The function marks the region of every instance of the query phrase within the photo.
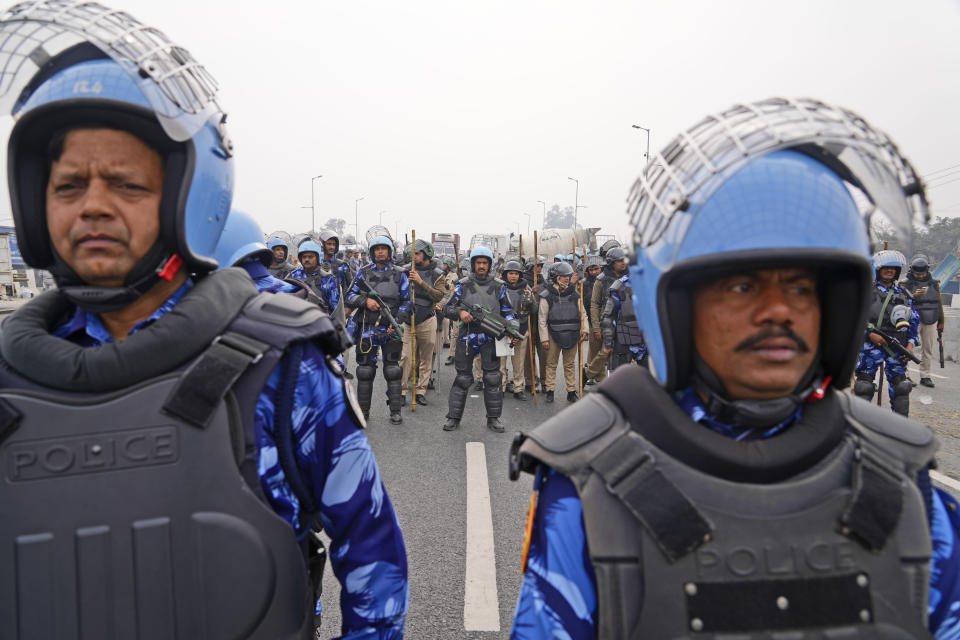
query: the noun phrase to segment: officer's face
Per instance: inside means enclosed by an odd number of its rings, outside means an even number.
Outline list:
[[[519,281],[520,277],[520,273],[516,271],[507,271],[505,275],[506,280],[509,284],[514,285]]]
[[[473,267],[474,271],[478,276],[482,277],[486,276],[489,272],[490,267],[491,263],[489,259],[484,257],[479,257],[473,260]]]
[[[426,265],[429,261],[424,251],[418,251],[415,255],[415,261],[417,265],[422,266]]]
[[[559,276],[557,278],[558,287],[562,288],[566,288],[570,284],[571,276],[567,275]]]
[[[310,271],[314,270],[318,266],[319,258],[316,252],[310,251],[299,254],[299,257],[301,264],[305,270]]]
[[[622,273],[626,271],[627,267],[626,259],[621,259],[613,262],[613,267],[614,271],[618,273]]]
[[[372,249],[374,258],[374,260],[380,263],[387,262],[390,258],[390,251],[388,247],[383,245],[378,245]]]
[[[281,246],[275,246],[272,251],[273,251],[274,259],[276,263],[282,263],[286,258],[286,251],[285,247]]]
[[[897,271],[895,267],[882,267],[879,272],[880,279],[887,281],[892,281],[896,276],[896,271]]]
[[[156,242],[159,232],[159,210],[164,174],[162,156],[131,134],[111,129],[78,129],[67,134],[60,157],[53,162],[46,192],[46,216],[51,239],[56,252],[86,283],[95,286],[121,286],[126,275]]]
[[[601,271],[601,267],[598,265],[594,265],[587,268],[587,273],[592,277],[598,276]]]
[[[818,350],[820,327],[820,303],[817,295],[815,274],[810,270],[790,268],[757,270],[712,281],[695,289],[692,300],[694,345],[698,354],[717,376],[727,391],[729,399],[764,398],[782,397],[792,392],[809,369]]]
[[[336,252],[338,247],[338,243],[336,239],[331,238],[324,242],[324,246],[327,254],[332,255]]]

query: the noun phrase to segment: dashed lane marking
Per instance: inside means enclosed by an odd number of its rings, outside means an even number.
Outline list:
[[[953,494],[960,497],[960,482],[938,472],[931,470],[930,473],[931,478],[937,483],[941,484],[950,489]]]
[[[467,442],[466,446],[467,496],[465,591],[464,598],[464,628],[468,631],[500,631],[499,609],[497,587],[492,516],[484,444],[479,442]]]

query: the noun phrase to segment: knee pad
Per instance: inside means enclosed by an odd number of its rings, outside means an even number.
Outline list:
[[[468,372],[458,372],[453,382],[454,386],[463,389],[469,389],[469,388],[473,381],[472,373]]]
[[[402,368],[395,362],[388,361],[384,363],[384,378],[388,381],[400,380],[402,377]]]
[[[891,381],[894,397],[909,395],[912,389],[912,383],[904,376],[899,376]]]
[[[502,381],[501,374],[499,369],[484,371],[483,374],[483,380],[485,387],[490,386],[498,388]]]
[[[876,390],[876,386],[872,379],[866,379],[858,376],[855,382],[853,391],[855,396],[871,401]]]
[[[376,367],[370,364],[365,363],[357,366],[356,370],[356,374],[358,381],[365,381],[365,382],[374,380],[376,373]]]

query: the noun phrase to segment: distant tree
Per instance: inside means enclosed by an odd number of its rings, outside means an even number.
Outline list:
[[[335,231],[339,235],[337,236],[342,236],[347,223],[344,219],[340,218],[330,218],[323,224],[323,228]]]
[[[353,234],[348,234],[341,236],[341,244],[356,244],[356,240]]]
[[[949,255],[957,253],[960,248],[960,218],[937,217],[925,230],[918,231],[914,241],[915,253],[924,253],[930,261],[931,265],[936,265]]]
[[[574,211],[576,210],[572,206],[562,209],[555,203],[552,208],[546,212],[545,228],[572,228],[575,220]]]

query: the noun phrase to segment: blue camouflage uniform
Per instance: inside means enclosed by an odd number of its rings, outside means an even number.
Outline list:
[[[342,638],[350,640],[368,639],[393,640],[402,638],[409,597],[405,546],[397,518],[383,484],[369,443],[347,411],[342,381],[328,369],[322,352],[308,342],[304,347],[295,393],[292,418],[297,463],[315,498],[323,528],[331,540],[329,555],[333,569],[341,584]],[[273,434],[275,400],[281,375],[280,364],[272,373],[257,401],[254,430],[258,452],[258,473],[263,491],[274,511],[294,528],[300,541],[308,533],[301,523],[300,504],[284,477]],[[78,308],[71,319],[52,333],[82,346],[97,346],[114,341],[97,315]],[[142,329],[172,310],[194,284],[189,279],[148,318],[135,326],[130,334]],[[257,284],[276,285],[261,277]]]
[[[340,300],[340,289],[337,283],[337,278],[332,274],[320,277],[320,290],[318,291],[313,287],[310,288],[323,299],[324,303],[328,306],[328,310],[332,312],[338,305]],[[289,278],[300,280],[306,280],[313,274],[307,274],[301,265],[288,275]]]
[[[644,343],[632,345],[626,345],[628,348],[634,361],[638,363],[646,356],[648,352],[646,344]],[[611,289],[608,294],[613,303],[613,307],[612,318],[615,326],[617,320],[620,316],[622,302],[617,291]],[[618,278],[619,281],[629,286],[629,273]]]
[[[485,345],[496,341],[496,339],[487,335],[486,333],[474,333],[462,332],[458,334],[458,341],[465,342],[475,355],[479,354],[481,348]],[[506,284],[501,286],[497,296],[500,303],[500,312],[503,318],[508,321],[512,321],[516,317],[507,297],[506,290]],[[462,286],[458,282],[454,287],[453,293],[448,303],[449,306],[456,307],[460,304],[462,297]]]
[[[567,477],[541,465],[535,475],[534,490],[539,492],[527,565],[516,609],[510,637],[514,640],[541,640],[552,639],[589,640],[597,639],[597,603],[596,582],[588,550],[582,515],[582,507],[576,488]],[[928,627],[938,640],[960,640],[960,546],[957,534],[960,529],[957,500],[945,492],[934,488],[930,518],[933,552],[929,590]],[[692,419],[717,432],[739,440],[762,439],[786,430],[800,418],[802,407],[786,421],[766,430],[737,430],[710,417],[692,388],[676,394],[675,401]],[[918,484],[930,483],[925,470]]]
[[[854,372],[858,375],[862,374],[874,379],[881,363],[884,363],[884,371],[888,384],[888,394],[892,405],[894,398],[894,382],[896,378],[907,375],[907,365],[901,357],[890,354],[887,350],[872,343],[869,339],[869,328],[865,333],[865,340]],[[909,301],[911,313],[909,328],[907,335],[907,343],[915,347],[918,343],[919,315],[914,306],[912,298],[901,287],[898,283],[894,283],[891,287],[887,287],[879,282],[875,282],[876,289],[883,297],[892,290],[894,294],[904,295]],[[877,321],[874,317],[870,321]]]
[[[238,266],[246,270],[253,280],[255,285],[260,292],[273,293],[296,293],[299,288],[295,285],[284,281],[271,275],[265,266],[257,260],[250,260]]]
[[[347,333],[354,337],[354,342],[358,344],[363,340],[365,344],[369,343],[375,346],[381,346],[388,341],[394,338],[387,333],[388,325],[384,322],[374,325],[360,326],[355,318],[363,313],[354,313],[347,322]],[[406,273],[402,273],[400,288],[400,304],[395,317],[399,323],[403,323],[402,319],[410,313],[409,281]],[[352,286],[346,295],[348,299],[358,296],[363,296],[358,283],[364,280],[364,273],[368,270],[382,272],[389,268],[398,268],[390,262],[382,268],[373,262],[368,268],[359,270]],[[365,308],[361,304],[360,308],[361,312]],[[376,362],[375,356],[372,362]]]

